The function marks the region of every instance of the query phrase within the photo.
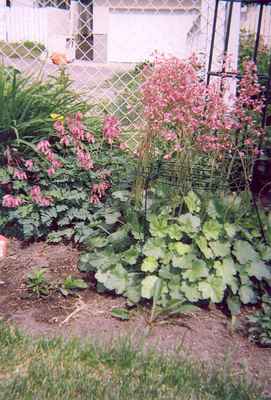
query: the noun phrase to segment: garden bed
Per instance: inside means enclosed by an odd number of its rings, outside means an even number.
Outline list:
[[[58,245],[51,246],[44,243],[36,243],[26,247],[17,241],[12,241],[9,256],[0,262],[0,318],[7,321],[14,323],[28,333],[35,336],[44,335],[49,336],[62,335],[66,337],[77,336],[104,343],[108,343],[122,336],[131,336],[137,344],[142,338],[147,347],[152,346],[162,351],[173,352],[178,346],[188,355],[195,359],[209,363],[224,363],[226,357],[238,375],[244,372],[262,386],[265,393],[271,394],[271,380],[269,372],[271,367],[271,350],[257,347],[237,333],[231,331],[230,321],[220,310],[214,307],[210,309],[201,309],[189,318],[179,317],[165,324],[156,324],[150,329],[148,324],[149,310],[142,307],[132,310],[128,321],[120,321],[110,315],[113,308],[124,306],[125,300],[121,297],[106,295],[101,295],[96,292],[91,278],[79,273],[77,267],[79,252],[70,246]],[[78,296],[70,296],[64,297],[58,290],[52,290],[48,296],[39,297],[30,294],[26,285],[27,276],[31,271],[46,267],[46,276],[51,283],[61,283],[68,275],[83,278],[87,281],[89,288],[80,292]],[[244,317],[246,311],[242,311],[240,319]],[[72,314],[75,310],[79,311]]]

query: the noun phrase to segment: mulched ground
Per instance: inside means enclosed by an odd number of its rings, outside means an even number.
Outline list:
[[[29,334],[53,336],[54,335],[77,336],[99,342],[109,343],[122,337],[129,336],[137,343],[143,342],[145,346],[157,348],[161,351],[185,352],[188,356],[198,360],[219,363],[224,369],[232,366],[235,374],[245,373],[262,386],[264,393],[271,395],[271,350],[257,347],[241,336],[230,329],[230,321],[216,307],[209,310],[201,310],[189,319],[178,318],[170,323],[155,325],[150,329],[147,322],[149,311],[143,308],[132,310],[130,321],[120,321],[110,316],[112,308],[125,306],[124,298],[97,294],[91,278],[77,271],[79,252],[70,246],[58,245],[48,245],[44,243],[37,243],[26,246],[17,241],[12,241],[9,256],[4,259],[0,260],[0,318],[14,323]],[[80,292],[80,296],[64,298],[59,291],[53,290],[47,297],[37,298],[29,295],[26,284],[27,275],[32,271],[46,267],[46,276],[50,282],[56,284],[62,282],[69,275],[85,279],[89,285],[89,289]]]

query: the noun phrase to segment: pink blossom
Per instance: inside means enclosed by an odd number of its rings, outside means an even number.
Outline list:
[[[51,167],[47,170],[48,175],[50,176],[54,175],[56,171],[55,168]]]
[[[49,141],[45,140],[43,140],[39,142],[36,147],[37,147],[37,150],[44,154],[47,154],[50,149],[51,145],[50,145]]]
[[[94,204],[98,204],[100,203],[100,199],[97,195],[93,194],[95,195],[91,195],[90,198],[90,203]]]
[[[33,166],[33,160],[29,159],[30,160],[26,160],[25,163],[24,162],[26,168],[30,171],[32,170]]]
[[[30,194],[33,202],[41,206],[47,207],[51,205],[53,202],[51,198],[43,196],[40,187],[37,185],[31,189]]]
[[[164,160],[170,160],[172,157],[172,153],[167,153],[169,154],[164,155],[163,159],[164,157]]]
[[[64,125],[62,121],[58,120],[54,122],[53,126],[56,131],[62,135],[65,131]]]
[[[105,138],[109,144],[112,144],[114,140],[119,138],[120,134],[120,130],[119,121],[115,116],[107,116],[104,121],[103,132],[103,134]]]
[[[119,148],[124,151],[125,150],[129,149],[128,148],[128,147],[127,143],[120,143]]]
[[[19,180],[27,180],[27,176],[25,172],[23,171],[22,171],[15,169],[13,175],[13,177],[18,179]]]
[[[76,153],[77,155],[77,159],[82,169],[89,170],[93,168],[94,166],[93,162],[89,153],[79,148],[78,148]]]
[[[24,202],[24,200],[18,197],[11,195],[4,195],[2,201],[2,206],[5,207],[11,208],[15,208],[23,204]]]
[[[89,132],[85,133],[85,139],[86,139],[88,143],[92,144],[95,143],[95,138],[93,134]]]

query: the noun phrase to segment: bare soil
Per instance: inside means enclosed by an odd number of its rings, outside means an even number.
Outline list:
[[[157,324],[150,328],[147,322],[149,314],[149,310],[143,307],[132,310],[129,321],[120,321],[111,316],[112,308],[125,306],[124,298],[108,295],[101,295],[96,292],[94,283],[89,276],[80,273],[77,268],[79,252],[70,246],[58,245],[49,245],[45,243],[37,243],[26,246],[17,241],[12,241],[8,257],[0,260],[0,319],[14,323],[26,332],[34,336],[44,335],[48,336],[61,335],[66,337],[77,336],[101,343],[110,343],[122,337],[130,336],[136,343],[143,343],[147,347],[153,347],[164,352],[184,352],[190,357],[208,363],[216,363],[223,367],[233,367],[233,371],[237,375],[244,372],[263,388],[263,392],[271,397],[271,349],[260,348],[250,342],[245,338],[230,329],[230,322],[224,314],[217,308],[203,309],[188,319],[180,318],[176,319],[171,323]],[[62,282],[68,276],[80,277],[88,282],[90,288],[80,292],[77,296],[69,296],[65,298],[58,290],[51,290],[48,296],[38,298],[29,293],[26,283],[27,275],[34,270],[46,267],[46,277],[54,286]]]

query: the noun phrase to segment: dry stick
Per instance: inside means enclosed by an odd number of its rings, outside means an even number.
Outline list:
[[[59,325],[60,326],[64,325],[65,323],[69,322],[69,321],[73,316],[77,314],[81,311],[86,307],[86,304],[82,302],[82,301],[80,298],[76,306],[76,309],[63,320]]]

